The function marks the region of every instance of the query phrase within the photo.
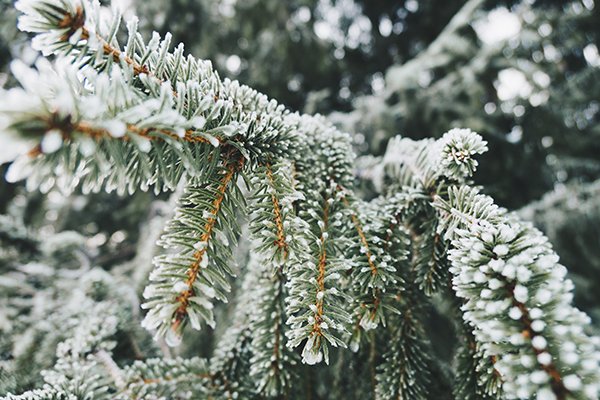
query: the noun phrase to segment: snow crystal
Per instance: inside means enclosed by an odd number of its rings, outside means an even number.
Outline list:
[[[58,150],[62,145],[63,140],[62,139],[62,135],[60,131],[54,129],[47,132],[44,136],[41,142],[41,148],[42,152],[47,154],[52,153]]]
[[[149,153],[152,147],[151,141],[147,138],[143,137],[139,137],[136,141],[136,143],[139,149],[142,153]]]
[[[536,332],[540,332],[544,329],[546,325],[545,322],[544,322],[540,320],[534,320],[531,324],[531,326],[532,330]]]
[[[95,151],[96,149],[96,145],[94,141],[90,138],[84,137],[86,138],[81,138],[79,141],[79,151],[84,157],[88,157],[92,155]]]
[[[546,289],[540,289],[536,295],[536,299],[539,303],[544,304],[548,303],[552,298],[552,292]]]
[[[504,285],[501,281],[495,278],[492,278],[488,283],[488,285],[491,290],[495,290],[498,289]]]
[[[542,371],[535,371],[530,374],[530,381],[536,384],[542,384],[546,382],[547,382],[548,378],[549,378],[546,372]]]
[[[524,286],[520,285],[516,285],[513,292],[516,300],[522,303],[526,302],[528,298],[528,289]]]
[[[372,319],[370,314],[369,313],[365,313],[361,319],[359,323],[362,328],[366,331],[368,331],[372,330],[376,328],[378,324],[374,321]]]
[[[167,332],[165,336],[165,342],[166,342],[168,346],[175,347],[180,345],[182,340],[182,337],[180,333],[176,331],[172,328],[167,331]]]
[[[510,264],[506,264],[502,271],[501,272],[502,275],[509,279],[514,279],[516,275],[516,269],[514,265]]]
[[[315,346],[315,341],[316,337],[313,333],[308,339],[306,343],[302,352],[303,362],[309,365],[313,365],[321,362],[323,358],[323,355],[320,350],[320,346]]]
[[[193,245],[194,249],[195,249],[199,251],[205,248],[206,248],[207,242],[205,241],[198,241]]]
[[[576,364],[579,360],[579,356],[574,352],[568,352],[563,354],[562,355],[562,360],[567,364],[571,365]]]
[[[546,348],[547,344],[547,342],[545,338],[541,336],[537,335],[539,336],[535,336],[532,340],[532,343],[533,347],[539,350],[542,350]]]
[[[492,243],[494,239],[493,235],[489,232],[484,232],[482,233],[481,234],[481,238],[484,242],[491,243]]]
[[[542,352],[544,353],[540,353],[537,357],[538,362],[543,365],[548,365],[552,362],[552,358],[550,354],[546,352]]]
[[[484,283],[487,279],[486,275],[483,273],[479,271],[477,271],[473,274],[473,278],[474,282],[479,283]]]
[[[173,287],[174,292],[179,293],[188,290],[188,286],[189,287],[186,283],[182,281],[179,281],[175,283]]]
[[[534,362],[533,357],[532,357],[528,355],[524,355],[520,357],[520,362],[525,368],[529,368],[533,366],[534,364]]]
[[[552,390],[548,388],[543,388],[538,391],[537,395],[536,400],[556,400],[556,397]]]
[[[199,266],[202,268],[206,268],[208,265],[209,259],[208,261],[208,256],[204,253],[201,260],[200,261]]]
[[[193,128],[198,130],[203,129],[206,123],[206,118],[205,118],[201,116],[196,116],[190,120],[190,123]]]
[[[188,307],[187,314],[189,318],[190,323],[193,329],[197,330],[201,330],[201,326],[199,318],[197,313],[190,307]]]
[[[119,138],[124,136],[126,132],[127,129],[125,124],[121,121],[117,120],[111,120],[104,123],[103,127],[107,130],[110,135],[116,138]]]
[[[509,248],[508,246],[504,244],[499,244],[501,245],[497,245],[493,248],[493,252],[497,255],[501,257],[507,255],[509,252]]]
[[[522,317],[522,313],[520,309],[517,307],[513,307],[509,310],[509,314],[508,314],[511,319],[516,320],[520,319]]]
[[[509,339],[509,341],[513,346],[517,346],[521,345],[526,341],[521,333],[516,333],[512,335],[511,335]]]
[[[505,265],[505,261],[498,259],[491,259],[488,264],[493,271],[497,272],[501,272],[503,269]]]
[[[527,282],[531,278],[532,272],[531,270],[524,266],[518,266],[516,276],[518,281],[523,282]]]
[[[564,377],[563,381],[564,385],[568,390],[572,391],[579,390],[581,387],[581,379],[575,375],[568,375]]]
[[[517,234],[516,230],[511,226],[506,224],[502,224],[500,227],[500,239],[505,242],[510,242],[515,239],[515,238]]]

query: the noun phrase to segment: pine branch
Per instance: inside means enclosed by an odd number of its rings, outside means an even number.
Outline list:
[[[403,314],[397,326],[388,351],[384,354],[384,361],[378,366],[376,393],[378,399],[429,399],[431,395],[431,356],[427,341],[424,337],[423,327],[413,319],[412,311],[403,308]]]
[[[582,326],[589,322],[589,318],[570,305],[572,298],[572,283],[564,278],[566,270],[557,263],[558,259],[541,233],[529,225],[518,222],[494,205],[491,199],[468,187],[450,188],[452,195],[448,201],[437,200],[444,219],[452,221],[447,226],[456,226],[455,230],[446,232],[453,246],[450,252],[454,288],[458,295],[466,300],[463,306],[463,318],[473,326],[475,337],[482,347],[484,354],[498,358],[495,367],[501,374],[504,381],[503,388],[506,394],[521,397],[538,393],[549,393],[559,400],[590,393],[597,389],[586,382],[598,381],[597,368],[588,369],[592,364],[596,364],[594,339],[585,335],[581,329],[569,330],[564,324]],[[565,348],[563,343],[572,343],[575,348],[587,349],[577,356]]]
[[[258,393],[270,398],[287,397],[293,385],[294,373],[294,367],[299,361],[297,355],[286,346],[286,334],[288,329],[286,324],[287,316],[285,312],[285,300],[287,293],[285,286],[286,280],[281,268],[273,271],[273,266],[266,263],[261,266],[257,265],[261,272],[254,295],[258,299],[256,309],[252,312],[250,325],[253,333],[251,345],[252,353],[250,375],[256,380],[255,386]]]
[[[198,358],[184,359],[179,357],[171,359],[149,359],[142,361],[137,361],[124,369],[125,382],[124,387],[118,394],[117,399],[142,399],[152,396],[162,396],[166,398],[176,398],[190,392],[197,396],[201,395],[208,396],[210,392],[212,378],[206,360]]]
[[[308,228],[305,222],[298,218],[294,209],[295,203],[305,197],[294,188],[289,164],[279,163],[274,165],[268,164],[256,169],[250,183],[253,188],[250,205],[251,222],[250,227],[253,236],[259,243],[256,250],[262,254],[265,260],[272,264],[273,269],[283,268],[284,272],[299,258],[306,257],[307,249],[307,244],[304,237]]]
[[[271,194],[271,199],[273,206],[273,210],[276,228],[277,230],[277,238],[275,242],[276,246],[279,247],[282,253],[282,259],[285,260],[287,259],[289,254],[288,245],[287,241],[285,236],[281,210],[279,203],[279,200],[274,190]],[[274,189],[275,183],[273,176],[271,165],[267,163],[266,168],[266,175],[269,181],[270,186]]]
[[[181,200],[181,205],[160,241],[166,249],[179,248],[178,252],[173,254],[159,255],[155,260],[156,268],[149,278],[151,282],[144,291],[144,296],[148,301],[142,306],[149,309],[143,324],[148,330],[156,330],[156,336],[165,336],[168,344],[174,346],[179,344],[185,324],[189,321],[194,329],[200,330],[200,318],[204,319],[210,326],[214,326],[211,298],[226,300],[223,291],[229,291],[229,285],[225,279],[232,273],[227,264],[230,253],[226,246],[227,237],[233,239],[234,234],[228,220],[233,217],[234,203],[239,196],[235,190],[235,176],[243,168],[244,158],[232,162],[230,154],[223,155],[222,166],[217,169],[204,187],[188,186],[188,192]],[[217,225],[221,238],[215,241]]]
[[[349,316],[343,308],[341,301],[345,298],[345,294],[336,288],[332,283],[340,279],[341,275],[348,267],[334,258],[335,250],[331,236],[331,227],[332,217],[336,219],[340,218],[339,212],[334,208],[335,202],[331,196],[335,191],[335,185],[331,185],[321,201],[322,208],[319,214],[312,211],[310,225],[315,239],[308,240],[310,247],[311,261],[303,264],[295,264],[290,271],[290,291],[287,312],[290,316],[288,323],[292,329],[288,332],[289,341],[287,345],[291,348],[298,346],[305,338],[307,340],[303,350],[303,362],[310,364],[320,363],[323,359],[328,362],[328,343],[335,347],[347,347],[338,335],[346,333],[345,325],[350,322]]]
[[[210,368],[215,386],[214,392],[216,397],[229,399],[249,397],[253,395],[256,385],[255,379],[250,379],[251,368],[252,348],[251,315],[254,309],[247,305],[255,303],[260,273],[260,269],[252,267],[253,262],[251,257],[248,270],[238,292],[237,302],[233,310],[231,319],[233,323],[228,327],[216,345],[213,355],[210,361]]]
[[[387,207],[381,202],[376,201],[369,204],[352,199],[352,203],[346,198],[349,194],[342,192],[343,196],[342,201],[350,215],[356,236],[346,251],[350,254],[355,254],[354,264],[351,274],[356,306],[354,311],[357,319],[351,342],[351,348],[356,351],[362,334],[359,330],[369,331],[377,328],[379,324],[386,325],[386,312],[396,313],[400,312],[394,307],[396,293],[402,290],[404,284],[399,271],[403,266],[408,254],[402,247],[407,245],[401,231],[392,241],[389,225],[390,216]]]

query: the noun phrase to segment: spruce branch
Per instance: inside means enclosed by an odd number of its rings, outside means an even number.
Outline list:
[[[268,163],[256,171],[251,183],[255,189],[251,198],[252,215],[251,230],[254,240],[248,268],[259,272],[253,297],[257,298],[257,305],[250,316],[250,328],[253,333],[251,344],[252,353],[250,375],[256,379],[255,385],[257,392],[267,397],[286,397],[292,388],[293,378],[292,372],[299,359],[294,352],[288,348],[286,335],[288,331],[285,301],[288,295],[287,283],[289,270],[295,264],[301,265],[308,255],[308,245],[305,238],[308,230],[307,224],[295,215],[294,206],[304,197],[295,190],[290,165],[280,163],[273,165]]]
[[[433,357],[429,348],[429,344],[425,338],[425,333],[421,324],[414,320],[413,311],[403,308],[401,319],[391,340],[391,344],[384,355],[384,361],[379,365],[376,377],[377,382],[376,389],[377,398],[384,398],[429,399],[432,393],[430,372]]]
[[[591,395],[596,389],[594,382],[598,382],[597,353],[595,339],[586,335],[581,328],[570,330],[567,326],[584,326],[590,319],[571,305],[573,284],[565,278],[566,269],[558,264],[558,259],[541,233],[527,224],[515,221],[514,217],[494,205],[491,199],[468,187],[449,189],[453,195],[446,201],[438,200],[437,204],[446,220],[453,220],[454,230],[446,233],[452,244],[450,255],[452,263],[453,286],[458,296],[464,299],[463,318],[474,327],[474,334],[485,355],[498,359],[495,366],[504,379],[503,389],[507,396],[522,397],[542,393],[550,393],[557,399]],[[586,349],[576,356],[568,348]]]
[[[472,327],[477,348],[482,357],[494,360],[494,369],[477,368],[479,383],[492,382],[487,393],[494,394],[494,375],[499,372],[504,396],[522,398],[535,394],[562,399],[572,396],[586,396],[570,392],[593,393],[595,386],[585,386],[584,377],[590,372],[579,364],[579,357],[569,356],[572,364],[567,367],[556,352],[560,345],[551,343],[548,336],[563,342],[569,341],[593,353],[595,340],[578,331],[579,336],[559,339],[554,331],[546,333],[547,329],[561,324],[551,320],[553,310],[561,309],[560,320],[578,321],[576,325],[585,324],[586,318],[569,305],[572,297],[568,292],[572,284],[561,284],[564,277],[563,267],[554,267],[556,261],[540,233],[506,215],[506,211],[496,206],[492,199],[467,186],[453,187],[452,182],[462,182],[461,174],[471,174],[471,167],[466,167],[464,156],[485,148],[470,134],[456,132],[425,148],[404,139],[410,151],[391,148],[400,156],[392,172],[401,184],[425,189],[440,214],[437,230],[451,244],[449,252],[452,265],[450,269],[454,291],[466,301],[461,308],[465,322]],[[458,164],[456,169],[439,170],[433,160],[440,160],[442,154],[446,154],[445,159]],[[542,303],[534,296],[539,290],[547,303]],[[550,307],[546,305],[550,298],[562,299]],[[568,330],[558,327],[559,335],[567,335]],[[486,262],[498,259],[495,269]],[[589,367],[598,361],[583,361]],[[530,324],[537,319],[535,332]],[[596,381],[596,377],[589,376],[588,382]],[[530,315],[534,308],[534,319]]]
[[[254,294],[257,304],[250,316],[250,326],[253,334],[251,344],[252,352],[250,374],[256,381],[255,385],[257,393],[270,398],[287,397],[292,389],[295,376],[293,371],[299,360],[298,356],[286,346],[286,333],[288,329],[286,322],[285,299],[287,295],[286,278],[282,267],[276,268],[268,263],[258,264],[260,258],[256,257],[251,260],[251,268],[259,268],[259,276]]]
[[[251,144],[246,150],[249,155],[264,157],[263,153],[279,156],[284,154],[285,148],[293,138],[294,117],[281,105],[254,90],[235,81],[226,80],[222,81],[209,62],[197,60],[190,56],[185,57],[183,45],[179,45],[173,52],[169,51],[172,36],[168,35],[161,41],[157,34],[146,44],[137,30],[137,17],[128,22],[128,36],[125,50],[121,49],[116,37],[121,24],[121,17],[118,10],[109,10],[85,0],[59,0],[58,5],[55,1],[22,0],[16,5],[23,13],[20,19],[20,28],[37,34],[34,45],[53,54],[65,56],[77,64],[89,65],[102,72],[117,64],[129,72],[131,85],[146,92],[155,93],[157,87],[168,87],[172,96],[178,100],[177,110],[189,119],[206,110],[206,106],[214,105],[209,113],[205,114],[207,122],[220,114],[224,105],[228,107],[241,127],[236,124],[227,127],[227,119],[221,114],[219,131],[242,134]],[[280,146],[271,149],[270,144],[277,138]],[[79,31],[88,33],[82,36]],[[72,24],[65,28],[66,23]]]
[[[291,178],[292,173],[290,164],[280,163],[274,164],[267,164],[256,169],[250,183],[254,189],[250,201],[250,212],[251,218],[250,229],[253,236],[259,244],[256,249],[275,269],[283,269],[284,274],[291,264],[306,256],[308,246],[304,237],[308,228],[305,222],[296,215],[295,209],[296,203],[304,198],[301,192],[297,191]]]
[[[435,357],[423,321],[427,313],[428,299],[417,285],[410,285],[406,283],[415,281],[416,270],[415,266],[418,262],[418,255],[420,250],[418,242],[408,240],[410,230],[405,224],[409,221],[404,221],[393,228],[393,237],[386,246],[394,257],[405,262],[398,264],[398,278],[403,284],[388,301],[397,311],[389,317],[389,344],[377,369],[376,398],[391,398],[426,399],[435,397],[437,388],[432,387],[431,382],[437,378],[436,374]],[[410,249],[410,257],[407,257],[407,248]],[[399,211],[394,207],[389,208],[394,211]]]
[[[315,364],[322,361],[329,362],[329,346],[346,348],[344,338],[347,334],[347,327],[351,321],[346,302],[350,299],[344,275],[351,268],[352,262],[342,249],[347,246],[348,223],[341,193],[337,188],[351,185],[351,158],[352,152],[348,135],[340,132],[320,117],[312,117],[302,116],[300,127],[305,135],[305,156],[295,159],[297,189],[303,192],[304,198],[298,202],[298,216],[308,224],[308,228],[303,235],[309,247],[307,260],[302,263],[294,263],[290,269],[288,285],[290,289],[287,310],[289,317],[287,322],[291,329],[287,334],[289,339],[288,346],[292,349],[305,341],[302,354],[304,363]]]
[[[366,255],[367,263],[369,267],[371,275],[376,276],[378,273],[378,269],[374,262],[375,257],[372,253],[370,248],[361,223],[358,218],[355,211],[351,210],[350,215],[352,222],[356,230],[356,232],[359,237],[362,246],[361,251],[362,249],[365,255]],[[351,207],[346,195],[343,194],[342,201],[345,206],[350,209]]]
[[[266,167],[266,175],[270,185],[272,189],[271,198],[273,206],[273,210],[276,228],[277,230],[277,238],[275,241],[276,246],[280,249],[282,254],[281,259],[286,260],[289,254],[288,245],[286,239],[279,200],[274,190],[275,183],[274,179],[271,165],[267,163]]]
[[[254,379],[250,379],[251,367],[250,361],[252,356],[252,339],[251,324],[253,311],[257,311],[252,307],[248,307],[249,304],[254,304],[256,300],[255,295],[259,287],[260,269],[253,263],[259,260],[250,258],[249,267],[239,288],[235,306],[232,312],[232,324],[228,327],[217,343],[213,355],[210,360],[210,368],[215,386],[215,397],[231,399],[249,397],[253,395],[257,383]]]
[[[328,343],[335,347],[346,347],[345,342],[340,337],[346,333],[346,326],[350,321],[349,315],[344,308],[342,302],[347,296],[333,284],[342,278],[341,274],[349,268],[342,260],[335,259],[336,249],[332,236],[332,222],[341,220],[341,216],[338,205],[331,196],[335,196],[336,185],[332,184],[325,190],[325,194],[321,198],[321,209],[319,213],[311,209],[309,222],[313,239],[308,241],[310,248],[310,260],[302,264],[294,264],[290,270],[289,293],[287,312],[290,316],[287,323],[292,327],[288,334],[289,339],[288,346],[292,348],[297,346],[306,338],[306,342],[303,351],[303,361],[309,364],[319,363],[324,359],[328,362]]]
[[[351,276],[356,306],[354,312],[357,320],[351,341],[351,348],[356,352],[362,335],[360,330],[369,331],[377,328],[380,324],[386,326],[386,312],[399,313],[394,305],[396,295],[402,290],[404,283],[400,275],[400,270],[407,258],[406,245],[406,236],[401,232],[391,232],[389,224],[390,217],[388,207],[382,202],[374,201],[370,204],[353,199],[349,202],[347,192],[342,192],[342,201],[351,219],[355,234],[351,245],[347,247],[347,252],[354,255],[354,265],[351,272]],[[390,237],[394,233],[394,240]]]
[[[156,268],[149,278],[151,282],[144,291],[144,296],[147,300],[143,307],[149,309],[143,324],[148,330],[156,330],[157,336],[164,336],[168,344],[174,346],[179,345],[185,324],[188,320],[194,329],[199,330],[201,318],[213,327],[212,303],[207,300],[214,297],[226,301],[223,291],[229,291],[229,285],[225,279],[233,273],[227,265],[228,260],[225,243],[228,237],[233,240],[234,233],[225,221],[233,212],[234,199],[240,195],[230,186],[235,186],[235,176],[243,168],[244,158],[233,161],[227,153],[222,158],[222,165],[216,169],[213,175],[203,187],[188,186],[188,191],[181,200],[181,205],[160,241],[167,250],[175,246],[180,249],[179,253],[160,255],[155,259]],[[215,242],[216,230],[218,226],[221,238]]]
[[[212,375],[210,373],[206,360],[196,357],[189,359],[177,358],[172,359],[154,358],[135,362],[125,368],[123,372],[125,381],[124,386],[118,393],[117,399],[142,399],[152,396],[163,396],[163,398],[173,398],[184,395],[189,391],[206,396],[210,396]]]

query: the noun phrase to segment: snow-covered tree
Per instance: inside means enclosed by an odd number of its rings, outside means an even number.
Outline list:
[[[50,201],[77,191],[102,203],[101,191],[140,197],[149,215],[140,229],[135,258],[122,262],[94,257],[103,238],[50,229],[29,229],[23,222],[30,209],[22,198],[2,221],[0,346],[12,354],[0,364],[0,387],[25,394],[7,394],[6,399],[257,398],[500,399],[596,399],[600,393],[600,340],[588,331],[589,317],[572,305],[573,285],[547,239],[531,224],[499,206],[470,181],[479,164],[476,158],[488,150],[487,141],[469,129],[450,129],[437,140],[394,137],[369,173],[378,192],[369,198],[359,189],[352,138],[323,117],[296,113],[246,85],[219,76],[210,63],[186,54],[183,45],[172,46],[170,35],[153,34],[148,41],[138,30],[138,18],[128,18],[124,34],[119,10],[86,0],[19,0],[19,29],[34,34],[31,45],[45,55],[32,68],[15,60],[11,69],[20,86],[0,92],[0,162],[11,162],[5,177],[10,181],[25,180],[27,189],[47,193]],[[444,334],[455,338],[455,349],[442,349]],[[114,246],[123,240],[118,230],[110,236]],[[454,360],[447,362],[439,353],[452,353]],[[143,198],[143,192],[153,192],[158,199]],[[46,212],[57,220],[59,208]],[[107,271],[102,263],[118,263]]]

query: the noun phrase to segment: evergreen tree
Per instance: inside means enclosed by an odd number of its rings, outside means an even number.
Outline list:
[[[39,59],[34,68],[15,60],[11,69],[20,86],[0,92],[0,162],[11,162],[5,177],[49,196],[36,200],[19,193],[8,206],[0,230],[2,303],[0,385],[7,399],[125,398],[318,398],[595,399],[600,395],[600,340],[591,333],[589,317],[573,305],[573,284],[547,239],[535,227],[499,206],[471,182],[480,156],[488,150],[488,143],[469,129],[451,129],[436,139],[391,138],[384,153],[368,171],[376,191],[366,196],[355,176],[353,140],[324,117],[295,113],[252,88],[219,76],[210,63],[185,54],[183,45],[172,47],[170,34],[143,39],[136,17],[128,19],[124,35],[119,11],[87,0],[19,0],[19,29],[35,34],[31,45],[53,60]],[[113,230],[108,241],[105,228],[70,226],[92,207],[126,227],[129,219],[102,207],[102,191],[135,197],[141,206],[131,213],[146,214],[131,258],[101,259],[103,245],[123,253],[124,230]],[[449,24],[447,39],[481,2],[470,1]],[[39,212],[47,222],[62,220],[65,226],[27,224],[32,212]]]

